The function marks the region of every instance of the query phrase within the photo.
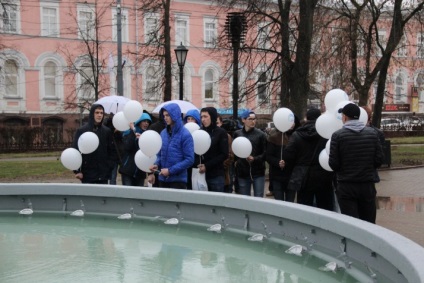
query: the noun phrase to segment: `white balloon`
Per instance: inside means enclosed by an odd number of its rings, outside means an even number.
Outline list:
[[[81,154],[77,149],[73,148],[67,148],[62,152],[61,157],[61,162],[65,168],[69,169],[70,170],[76,170],[80,168],[82,163],[82,158]]]
[[[137,121],[143,113],[143,108],[140,102],[139,102],[135,100],[130,100],[125,104],[123,112],[125,116],[128,121],[133,122]]]
[[[318,134],[326,139],[330,139],[333,133],[339,129],[341,129],[343,125],[342,121],[338,120],[335,116],[327,111],[317,118],[315,126],[318,133]]]
[[[293,112],[289,109],[285,107],[277,109],[273,116],[273,121],[275,126],[279,131],[284,132],[288,131],[293,125],[294,123],[294,116]]]
[[[333,171],[329,165],[329,156],[324,148],[320,153],[319,156],[319,162],[322,168],[328,171]]]
[[[252,145],[250,141],[245,137],[238,137],[232,141],[232,149],[235,155],[239,157],[240,158],[246,158],[251,155],[252,149]]]
[[[339,111],[338,110],[342,108],[348,104],[352,103],[354,102],[348,101],[342,101],[340,102],[339,102],[333,112],[337,119],[341,121],[342,119],[342,114],[337,112]]]
[[[346,92],[340,89],[334,89],[332,90],[331,90],[326,94],[324,102],[326,107],[326,110],[332,112],[333,112],[339,109],[336,109],[336,108],[338,104],[339,103],[343,101],[347,101],[349,100],[348,96]]]
[[[211,140],[210,136],[206,131],[202,130],[197,130],[192,133],[192,135],[194,143],[194,152],[199,155],[203,155],[205,153],[209,150],[211,144]]]
[[[366,111],[363,107],[359,107],[360,109],[360,114],[359,121],[363,122],[366,125],[368,121],[368,115]]]
[[[129,123],[125,116],[123,112],[119,112],[115,114],[112,120],[112,123],[115,128],[119,131],[125,131],[129,129],[130,129]]]
[[[154,164],[157,158],[157,156],[155,155],[150,157],[146,155],[140,150],[138,150],[135,155],[134,160],[137,167],[141,170],[148,173],[151,173],[151,170],[148,168]]]
[[[79,137],[78,142],[78,147],[80,152],[84,154],[88,154],[94,152],[98,147],[99,143],[99,139],[97,135],[95,133],[91,132],[85,132]]]
[[[327,142],[325,148],[327,155],[331,154],[330,153],[331,137]]]
[[[141,134],[138,141],[140,150],[147,156],[150,157],[155,156],[160,150],[162,146],[162,139],[160,135],[155,131],[151,130],[147,130]]]
[[[187,128],[191,134],[195,131],[201,128],[200,127],[197,123],[191,122],[189,122],[184,125],[186,129]]]

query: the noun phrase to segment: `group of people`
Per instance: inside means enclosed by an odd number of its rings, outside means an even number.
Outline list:
[[[143,113],[139,119],[130,125],[130,129],[124,132],[119,132],[103,124],[104,108],[98,104],[94,104],[90,111],[88,123],[77,130],[74,140],[74,147],[78,149],[78,139],[85,131],[92,131],[99,136],[99,147],[92,153],[83,155],[83,161],[80,169],[74,172],[76,177],[83,183],[108,184],[118,163],[123,185],[142,186],[148,183],[158,187],[180,189],[191,189],[195,187],[192,183],[192,173],[204,174],[208,191],[234,193],[250,196],[252,191],[255,197],[264,197],[265,190],[266,162],[269,166],[269,184],[275,199],[303,204],[329,210],[335,210],[335,191],[341,213],[375,223],[376,211],[375,200],[376,196],[375,183],[379,181],[377,169],[382,163],[382,145],[384,138],[381,131],[359,121],[360,109],[354,104],[348,104],[338,111],[342,114],[343,128],[332,134],[328,164],[333,171],[328,171],[322,168],[319,161],[319,154],[326,146],[327,140],[319,135],[314,124],[321,114],[319,109],[309,109],[303,123],[296,116],[292,128],[284,133],[275,128],[266,133],[256,127],[257,118],[254,111],[248,110],[240,115],[242,126],[228,128],[214,107],[191,110],[183,116],[179,106],[174,103],[168,103],[159,111],[159,120],[153,124],[149,113]],[[134,158],[140,146],[138,140],[139,136],[148,129],[154,130],[161,134],[162,145],[154,164],[150,166],[150,173],[144,172],[137,167]],[[194,150],[194,139],[184,123],[197,123],[199,127],[209,134],[211,142],[209,149],[203,155],[197,155]],[[232,153],[231,147],[232,141],[239,137],[246,137],[252,145],[252,152],[247,158],[240,158]]]

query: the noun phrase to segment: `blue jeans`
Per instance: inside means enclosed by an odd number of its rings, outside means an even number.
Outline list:
[[[144,186],[145,177],[144,176],[134,177],[124,174],[121,174],[122,184],[126,186]]]
[[[251,187],[253,184],[254,196],[257,197],[264,197],[265,176],[259,176],[261,177],[256,177],[252,179],[254,180],[248,179],[238,178],[239,186],[239,193],[243,195],[250,196],[251,194]]]
[[[206,180],[208,187],[208,191],[219,192],[224,192],[225,181],[225,177],[223,176],[218,176],[213,178],[207,179]]]

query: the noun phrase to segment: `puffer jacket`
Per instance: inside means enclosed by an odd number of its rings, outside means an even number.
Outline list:
[[[343,128],[333,133],[331,139],[329,161],[329,166],[337,173],[337,182],[349,182],[353,183],[370,182],[375,182],[375,171],[382,163],[382,156],[383,158],[382,148],[375,130],[369,127],[365,127],[363,123],[356,120],[351,120],[346,122]]]
[[[89,122],[78,129],[75,134],[72,147],[78,150],[78,140],[81,135],[86,132],[93,132],[98,136],[99,140],[98,148],[93,152],[89,154],[82,154],[82,164],[80,170],[73,171],[76,173],[82,172],[83,176],[82,183],[90,183],[96,181],[100,181],[109,180],[113,168],[118,160],[114,143],[113,142],[113,133],[109,128],[102,123],[98,125],[95,125],[94,116],[94,111],[99,107],[104,108],[99,104],[93,104],[90,110],[88,121]]]
[[[267,138],[265,133],[258,129],[254,128],[247,132],[244,127],[243,128],[234,132],[233,138],[236,139],[238,137],[245,137],[251,142],[252,146],[252,151],[251,156],[255,157],[254,158],[254,162],[250,163],[244,158],[235,157],[236,162],[235,164],[237,176],[244,179],[247,179],[265,176],[265,172],[266,166],[265,167]]]
[[[292,164],[294,167],[299,166],[307,166],[309,167],[304,188],[305,191],[311,192],[315,192],[332,190],[331,184],[334,173],[324,170],[319,163],[319,155],[321,151],[325,149],[327,140],[319,135],[315,127],[315,120],[311,121],[308,121],[302,126],[297,129],[292,135],[287,146],[284,151],[283,158],[288,164]],[[296,170],[294,170],[292,174],[296,174]]]
[[[187,182],[187,169],[191,167],[194,161],[194,145],[192,136],[188,129],[185,128],[182,120],[180,107],[174,103],[169,103],[160,110],[160,119],[163,119],[163,111],[167,111],[174,122],[173,127],[168,126],[163,130],[161,131],[162,145],[161,149],[157,155],[157,159],[155,163],[159,169],[166,168],[169,170],[170,175],[166,177],[159,175],[159,180],[163,182]]]

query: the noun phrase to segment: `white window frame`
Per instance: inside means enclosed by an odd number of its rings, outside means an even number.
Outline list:
[[[81,72],[83,72],[84,65],[88,65],[85,67],[91,72],[91,76],[93,79],[94,75],[92,72],[91,65],[90,63],[86,61],[82,61],[80,65],[77,67],[81,70],[78,73],[77,87],[78,95],[78,99],[81,101],[90,100],[94,99],[94,89],[90,83],[86,85],[90,87],[88,95],[86,95],[86,91],[84,85],[86,81],[88,81],[85,77],[81,75]]]
[[[424,32],[419,32],[421,33],[417,33],[417,47],[416,56],[419,58],[424,58]]]
[[[395,103],[406,103],[407,101],[407,94],[408,96],[407,89],[407,77],[406,73],[401,70],[397,72],[396,73],[394,79],[394,96],[393,98]],[[401,84],[398,84],[398,78],[402,79]],[[399,95],[399,91],[400,89],[401,93]]]
[[[258,101],[262,103],[266,103],[270,101],[269,93],[269,89],[268,76],[266,72],[267,71],[262,71],[257,74],[257,80],[256,95],[258,99]],[[260,88],[264,88],[264,97],[259,97],[263,94],[261,93],[260,92]],[[262,75],[265,75],[265,82],[260,81]]]
[[[190,31],[189,16],[185,15],[176,15],[175,18],[175,45],[177,46],[181,44],[181,43],[186,47],[190,46],[189,41],[190,43]],[[183,29],[183,27],[179,25],[181,23],[185,23],[185,27]]]
[[[60,66],[56,60],[48,59],[46,60],[45,60],[42,67],[40,71],[40,78],[41,76],[40,85],[40,91],[43,95],[43,99],[48,100],[58,100],[62,97],[63,93],[63,74],[61,68],[60,70]],[[48,75],[46,75],[45,70],[47,63],[52,63],[55,65],[56,69],[56,74],[53,78],[54,80],[54,84],[55,92],[53,96],[51,95],[47,95],[46,79]]]
[[[264,22],[262,22],[258,24],[258,28],[257,43],[257,47],[260,49],[268,49],[270,45],[269,38],[269,28],[268,23]]]
[[[129,12],[128,14],[128,9],[121,8],[121,38],[122,42],[129,42],[129,29],[128,22],[129,22],[128,18]],[[114,42],[117,42],[117,8],[113,8],[112,11],[112,38]]]
[[[381,30],[380,32],[379,30],[378,39],[379,43],[382,45],[383,49],[385,49],[387,44],[387,34],[385,30]],[[376,56],[382,57],[382,52],[380,48],[377,44],[377,42],[375,42],[375,50]]]
[[[398,45],[397,49],[397,53],[396,53],[398,57],[407,57],[408,52],[407,47],[407,38],[405,34],[403,34],[401,39]]]
[[[214,48],[216,47],[217,39],[217,19],[215,18],[205,17],[204,20],[204,47],[207,48]]]
[[[158,43],[157,41],[159,32],[160,20],[159,14],[157,13],[146,13],[144,17],[144,43],[149,44],[154,44]],[[150,24],[149,20],[154,20],[155,22],[154,24]]]
[[[55,37],[59,37],[60,35],[60,28],[59,23],[60,25],[59,10],[59,3],[44,2],[40,2],[40,9],[41,35],[44,36]],[[50,14],[44,15],[47,10],[47,9],[52,10],[54,11],[54,15],[48,15]],[[45,16],[49,18],[49,20],[45,22]]]
[[[5,60],[3,68],[2,66],[4,77],[4,97],[7,98],[21,98],[19,89],[20,87],[20,80],[19,63],[12,59],[8,60]],[[16,67],[16,73],[6,73],[7,68],[6,65],[7,63],[12,64]],[[13,94],[7,91],[11,88],[6,87],[9,85],[14,86],[15,85],[14,89],[16,90]]]
[[[217,81],[215,77],[215,71],[211,68],[207,68],[204,73],[203,76],[203,97],[205,101],[214,101],[216,96],[216,87]],[[207,97],[207,93],[206,93],[210,88],[212,96],[211,97]],[[211,80],[208,80],[207,78],[207,74],[210,73],[211,73],[212,77]]]
[[[77,12],[78,26],[78,38],[81,39],[90,40],[94,39],[95,33],[95,20],[96,15],[94,11],[94,8],[90,8],[92,7],[85,5],[83,6],[78,6]],[[91,20],[87,21],[82,17],[81,13],[88,13],[92,16]],[[88,25],[92,25],[89,28]]]
[[[146,67],[143,73],[143,101],[160,101],[162,92],[158,89],[160,88],[159,83],[159,76],[157,75],[159,71],[159,67],[153,64],[151,64]],[[149,70],[153,70],[153,72],[150,77],[149,75]],[[149,91],[149,84],[151,84],[152,91]]]
[[[21,23],[20,10],[21,10],[20,6],[20,1],[12,1],[14,0],[8,1],[7,0],[1,3],[4,5],[0,5],[0,32],[7,33],[15,34],[19,34],[21,30]],[[5,22],[9,21],[9,23],[12,19],[14,21],[14,25],[11,26],[14,28],[7,27]],[[2,15],[8,15],[8,19],[7,19]],[[6,9],[2,8],[6,6]]]

